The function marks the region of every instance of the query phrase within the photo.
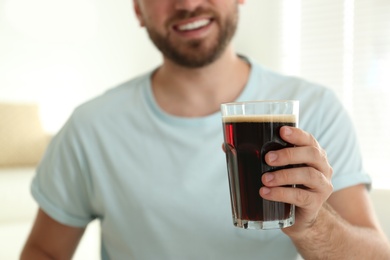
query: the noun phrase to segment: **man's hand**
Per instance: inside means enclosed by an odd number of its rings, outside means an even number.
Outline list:
[[[333,191],[333,187],[331,183],[331,179],[333,171],[327,160],[326,152],[320,146],[314,137],[301,129],[286,126],[281,128],[280,133],[282,139],[296,147],[282,149],[277,151],[272,151],[266,154],[265,159],[267,164],[271,166],[305,165],[301,167],[285,169],[262,175],[262,181],[265,186],[260,189],[260,194],[263,198],[274,201],[278,201],[296,205],[296,219],[294,225],[282,230],[288,235],[299,235],[300,232],[311,227],[316,220],[318,213]],[[306,188],[298,188],[282,187],[285,185],[292,185],[295,184]]]

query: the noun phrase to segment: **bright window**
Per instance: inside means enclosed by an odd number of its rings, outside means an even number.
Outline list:
[[[325,85],[333,89],[342,101],[350,113],[356,127],[363,155],[366,170],[371,174],[374,180],[373,187],[378,188],[390,188],[390,170],[387,163],[390,158],[390,21],[390,1],[386,0],[284,0],[282,14],[282,41],[280,51],[281,66],[279,70],[287,74],[294,74]]]

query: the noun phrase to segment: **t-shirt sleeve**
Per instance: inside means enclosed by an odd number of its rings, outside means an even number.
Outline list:
[[[72,117],[53,139],[48,148],[39,166],[38,166],[36,175],[33,180],[31,186],[31,191],[32,195],[43,211],[59,222],[66,225],[78,227],[84,227],[93,219],[93,215],[90,198],[91,196],[91,190],[86,162],[83,158],[83,150],[80,141],[81,137],[76,128]]]
[[[333,168],[333,173],[332,182],[335,191],[359,184],[366,184],[367,188],[371,188],[371,179],[363,167],[363,161],[357,137],[355,131],[354,126],[348,113],[334,93],[329,90],[324,93],[321,117],[319,119],[317,139],[320,144],[327,152],[328,160]]]

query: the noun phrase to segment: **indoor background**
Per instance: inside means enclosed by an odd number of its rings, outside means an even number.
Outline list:
[[[161,58],[136,20],[132,8],[132,0],[0,0],[0,245],[0,259],[16,259],[34,218],[36,207],[29,194],[29,185],[34,169],[50,137],[58,131],[75,107],[81,103],[138,74],[154,68],[160,63]],[[386,133],[390,127],[390,18],[390,2],[386,0],[247,0],[245,5],[240,7],[240,24],[234,43],[240,53],[249,55],[265,66],[282,73],[304,77],[333,89],[348,110],[354,122],[364,157],[364,165],[373,178],[373,194],[381,219],[389,219],[390,210],[386,203],[386,195],[390,190],[390,171],[386,161],[390,159],[390,135]],[[96,259],[98,255],[98,224],[92,223],[74,259]]]

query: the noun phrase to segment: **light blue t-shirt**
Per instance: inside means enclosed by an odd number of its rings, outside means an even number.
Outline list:
[[[151,88],[151,72],[123,84],[78,107],[65,125],[52,141],[38,169],[32,184],[32,193],[42,209],[53,218],[66,225],[83,227],[97,217],[101,222],[102,248],[102,259],[274,259],[295,259],[297,252],[290,239],[279,230],[260,231],[238,229],[233,226],[225,155],[221,148],[223,140],[221,116],[219,112],[208,116],[196,118],[184,118],[170,115],[161,110],[155,102]],[[283,76],[265,69],[250,60],[252,69],[247,85],[237,101],[258,100],[296,99],[300,101],[300,127],[314,135],[327,153],[334,170],[333,183],[336,190],[362,183],[370,184],[370,178],[362,169],[361,157],[352,125],[347,114],[333,93],[325,88],[296,78]]]

